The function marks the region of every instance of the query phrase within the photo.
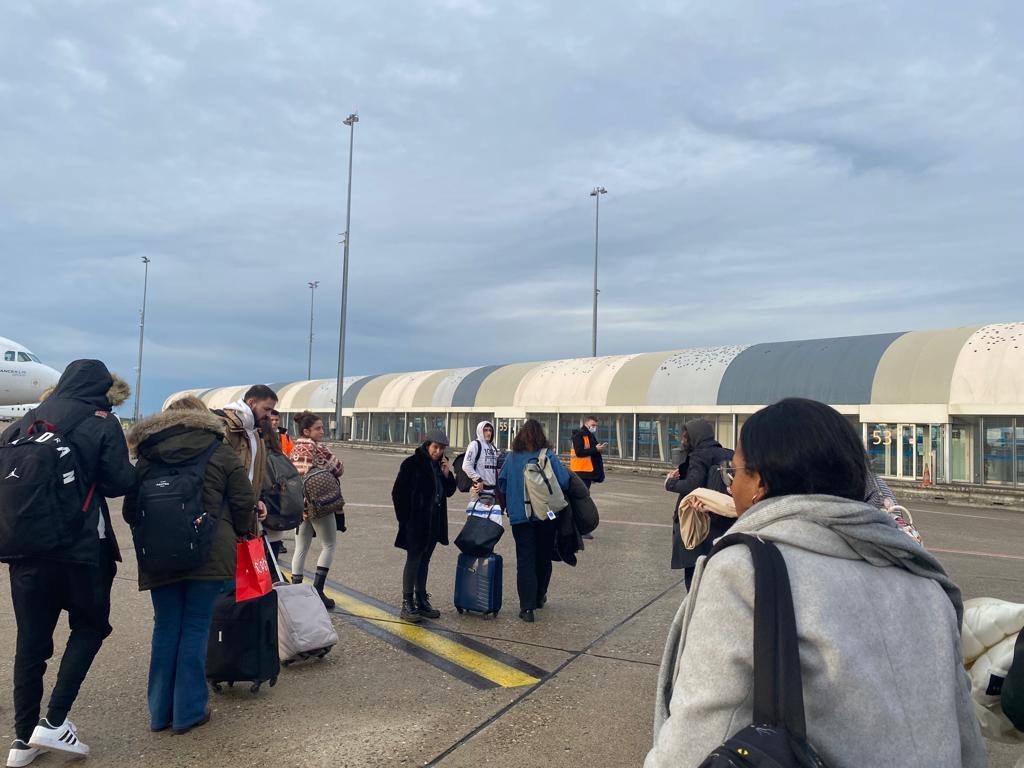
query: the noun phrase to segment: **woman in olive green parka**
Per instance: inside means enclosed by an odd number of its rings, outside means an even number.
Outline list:
[[[149,590],[155,610],[148,695],[152,731],[171,729],[182,734],[209,721],[208,694],[205,678],[206,651],[215,600],[227,581],[235,576],[237,538],[255,531],[257,497],[236,451],[221,442],[206,465],[203,487],[203,506],[208,518],[214,520],[216,526],[209,560],[191,571],[166,573],[139,571],[139,590]],[[135,488],[124,498],[123,517],[132,526],[138,518],[137,491],[154,462],[173,465],[193,462],[214,443],[224,439],[224,423],[193,396],[172,403],[166,411],[137,423],[128,433],[128,445],[137,457]]]

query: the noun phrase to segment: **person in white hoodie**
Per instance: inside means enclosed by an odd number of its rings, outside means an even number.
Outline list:
[[[829,768],[962,766],[980,768],[987,764],[986,751],[970,698],[970,683],[961,660],[960,627],[964,610],[960,591],[933,556],[898,528],[891,516],[863,502],[868,469],[863,444],[847,419],[829,406],[809,400],[787,399],[753,414],[744,424],[731,467],[722,471],[740,516],[729,533],[748,533],[776,544],[786,563],[794,604],[808,741]],[[644,768],[695,767],[726,740],[753,722],[754,568],[747,547],[731,546],[698,561],[694,581],[670,629],[658,684],[653,743]]]
[[[476,438],[467,449],[463,462],[463,470],[473,482],[470,498],[473,502],[486,492],[493,493],[497,483],[498,463],[499,454],[493,443],[495,433],[493,424],[487,421],[480,421],[476,428]]]

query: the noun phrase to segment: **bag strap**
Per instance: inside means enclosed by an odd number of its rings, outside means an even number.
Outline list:
[[[482,452],[483,452],[482,443],[479,439],[473,441],[477,446],[477,453],[474,459],[473,469],[477,470],[481,456]]]
[[[751,554],[755,573],[754,636],[754,694],[753,715],[754,725],[784,726],[793,737],[806,740],[806,724],[795,614],[788,574],[784,558],[776,545],[747,534],[730,534],[721,539],[713,550],[712,555],[729,546],[740,544],[746,545]]]

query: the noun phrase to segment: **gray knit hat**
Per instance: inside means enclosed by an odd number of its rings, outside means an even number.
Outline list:
[[[433,443],[446,447],[450,445],[448,437],[443,430],[435,429],[428,433],[426,437],[426,442]]]

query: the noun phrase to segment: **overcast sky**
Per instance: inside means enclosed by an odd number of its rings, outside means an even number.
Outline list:
[[[133,378],[145,254],[151,263],[143,404],[150,411],[177,388],[305,378],[311,280],[318,280],[314,376],[332,376],[336,367],[348,137],[342,118],[356,110],[347,370],[355,374],[589,355],[595,183],[608,187],[601,206],[601,353],[617,353],[1022,320],[1024,208],[1024,5],[1017,2],[659,2],[435,0],[274,3],[243,0],[89,2],[6,2],[0,32],[0,247],[5,283],[0,329],[59,368],[75,357],[96,356]]]

